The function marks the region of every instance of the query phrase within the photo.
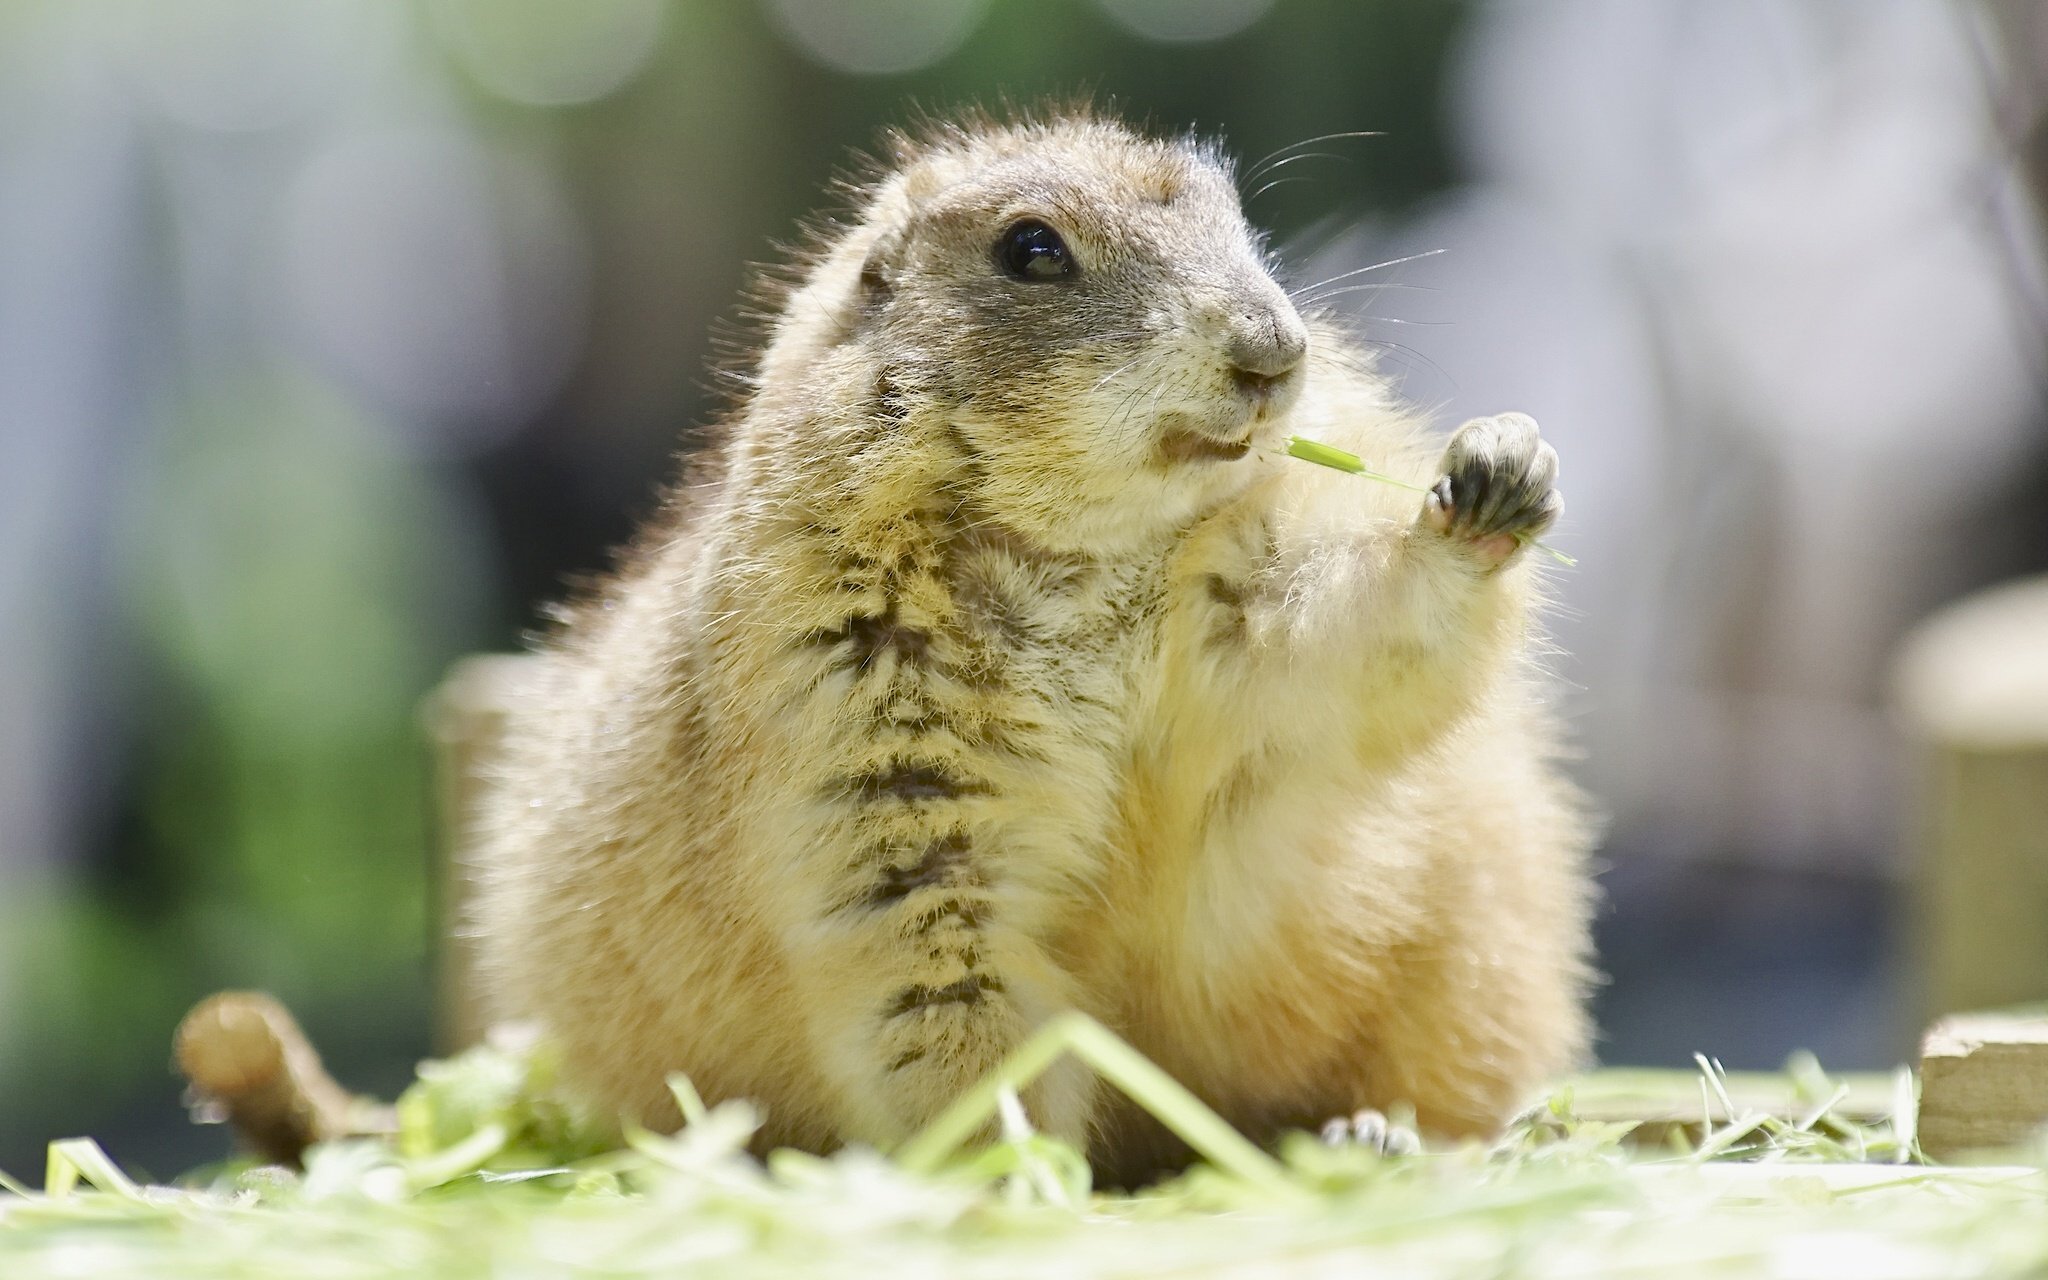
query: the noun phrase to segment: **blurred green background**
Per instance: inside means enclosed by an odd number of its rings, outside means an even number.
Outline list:
[[[1896,772],[1879,730],[1882,654],[1909,619],[1966,586],[2048,561],[2038,503],[1955,509],[1957,493],[2023,493],[2040,473],[2038,229],[2026,181],[2038,33],[1957,5],[1464,4],[1438,0],[454,0],[368,5],[339,0],[0,0],[0,999],[0,1169],[33,1170],[48,1138],[91,1131],[131,1166],[166,1175],[219,1152],[219,1134],[186,1126],[168,1064],[170,1028],[193,999],[224,986],[263,986],[285,999],[350,1086],[391,1093],[429,1047],[433,795],[417,707],[457,655],[512,647],[570,575],[600,568],[714,405],[706,365],[749,262],[771,258],[854,150],[917,109],[1087,91],[1140,121],[1219,134],[1247,161],[1320,134],[1379,132],[1317,145],[1248,207],[1303,273],[1449,247],[1394,277],[1417,292],[1360,298],[1362,320],[1417,399],[1455,411],[1529,407],[1558,435],[1578,522],[1559,534],[1586,565],[1561,625],[1592,784],[1613,813],[1607,1056],[1678,1063],[1694,1047],[1764,1066],[1802,1042],[1844,1067],[1903,1053],[1896,991]],[[1838,535],[1843,503],[1880,494],[1898,542],[1878,554]],[[1928,405],[1960,402],[1958,434],[1928,446]],[[1833,601],[1811,584],[1847,580],[1872,586]],[[1817,460],[1841,486],[1813,492]]]

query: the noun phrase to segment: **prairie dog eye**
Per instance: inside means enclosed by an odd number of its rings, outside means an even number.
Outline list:
[[[996,247],[996,256],[1001,269],[1014,279],[1027,282],[1042,282],[1071,277],[1077,268],[1070,251],[1061,237],[1047,224],[1036,219],[1024,219],[1015,223],[1004,232]]]

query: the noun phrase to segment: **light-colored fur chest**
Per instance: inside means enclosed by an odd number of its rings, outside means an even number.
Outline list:
[[[757,833],[767,865],[793,869],[810,892],[793,894],[787,924],[801,933],[832,929],[851,904],[875,902],[878,884],[947,888],[946,902],[969,933],[992,914],[1035,926],[1068,915],[1067,904],[1099,892],[1130,745],[1134,671],[1157,644],[1163,554],[1110,564],[1047,550],[986,521],[947,511],[856,539],[837,531],[805,530],[779,547],[779,592],[738,592],[727,632],[754,685],[752,739],[762,743]]]

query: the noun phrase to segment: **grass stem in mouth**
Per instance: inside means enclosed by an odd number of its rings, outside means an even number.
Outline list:
[[[1427,493],[1428,489],[1368,468],[1359,457],[1341,449],[1296,435],[1288,438],[1285,449],[1286,455],[1322,466],[1385,483],[1416,493]],[[1531,544],[1566,567],[1577,567],[1576,559],[1540,541],[1529,539]]]

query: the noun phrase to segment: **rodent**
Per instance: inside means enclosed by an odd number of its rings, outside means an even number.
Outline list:
[[[915,1131],[1058,1010],[1092,1013],[1255,1139],[1365,1108],[1409,1105],[1425,1133],[1480,1135],[1588,1051],[1587,807],[1556,766],[1561,743],[1536,658],[1536,575],[1521,547],[1557,515],[1556,455],[1519,414],[1468,422],[1445,442],[1394,399],[1358,342],[1282,290],[1217,148],[1071,112],[942,124],[888,141],[885,163],[781,295],[747,389],[712,446],[611,578],[574,608],[545,648],[547,676],[508,726],[502,766],[478,817],[476,929],[495,1013],[541,1023],[584,1099],[651,1124],[677,1123],[664,1076],[684,1071],[707,1099],[751,1098],[765,1110],[762,1147],[892,1143]],[[1185,1154],[1124,1100],[1069,1061],[1023,1094],[1034,1125],[1081,1145],[1107,1176],[1133,1181]],[[1277,455],[1295,431],[1357,453],[1377,470],[1430,489],[1425,498]]]

